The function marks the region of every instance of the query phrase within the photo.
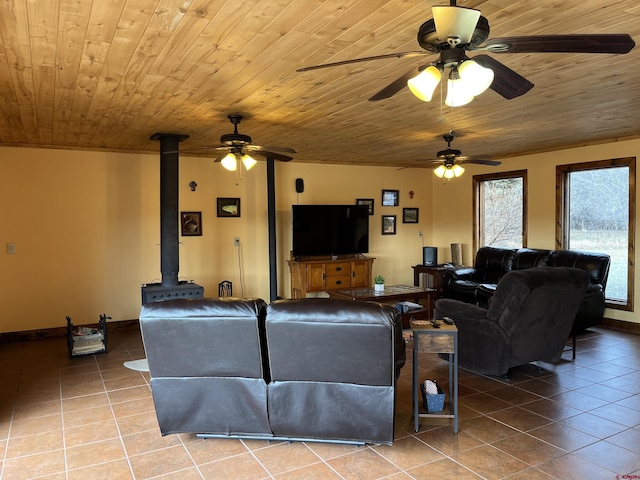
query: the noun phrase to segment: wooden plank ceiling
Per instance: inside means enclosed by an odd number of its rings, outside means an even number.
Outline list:
[[[441,107],[439,92],[429,104],[416,99],[406,88],[389,99],[371,103],[366,99],[412,68],[433,61],[438,57],[387,59],[300,73],[296,69],[305,66],[360,57],[420,49],[415,39],[420,24],[432,17],[431,6],[449,1],[397,0],[12,0],[0,2],[0,145],[158,152],[159,143],[148,138],[157,131],[191,135],[180,147],[188,149],[219,143],[220,135],[234,131],[226,116],[236,112],[246,115],[238,130],[252,137],[254,144],[295,147],[295,162],[377,165],[420,166],[419,159],[432,159],[445,145],[441,136],[452,128],[459,134],[453,145],[467,155],[488,155],[501,159],[521,154],[640,136],[640,46],[625,55],[593,54],[490,54],[535,84],[533,90],[521,97],[507,101],[490,89],[462,108]],[[458,0],[458,6],[478,8],[491,24],[491,38],[518,35],[583,33],[626,33],[640,41],[640,3],[636,0]]]

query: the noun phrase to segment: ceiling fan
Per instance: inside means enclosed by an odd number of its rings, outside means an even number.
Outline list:
[[[552,52],[573,53],[598,53],[627,54],[636,44],[628,34],[586,34],[518,36],[488,39],[490,31],[489,23],[479,10],[456,6],[456,0],[450,0],[450,6],[432,6],[433,19],[429,19],[420,26],[417,37],[418,44],[425,51],[408,51],[353,59],[299,68],[298,72],[389,58],[408,58],[439,54],[435,61],[413,68],[372,96],[368,101],[376,101],[392,97],[406,86],[421,100],[430,101],[437,85],[446,74],[448,84],[446,104],[450,106],[460,106],[470,102],[475,96],[490,88],[506,99],[513,99],[526,93],[535,85],[505,65],[485,53],[469,58],[466,52],[485,51],[493,54],[514,53],[548,53]]]
[[[465,170],[461,165],[467,163],[471,163],[495,166],[501,165],[501,162],[489,159],[471,158],[462,155],[461,150],[451,148],[451,144],[456,134],[453,130],[442,136],[447,144],[447,148],[438,152],[435,159],[427,161],[427,164],[441,164],[434,170],[434,174],[439,177],[448,179],[458,177],[463,174]]]
[[[248,154],[256,155],[285,162],[291,161],[292,157],[286,154],[291,154],[298,153],[294,149],[287,147],[265,146],[254,145],[250,136],[238,133],[238,126],[244,117],[239,114],[230,114],[227,117],[234,126],[234,132],[229,134],[223,134],[220,138],[221,145],[212,145],[190,150],[181,150],[181,152],[186,152],[200,150],[213,150],[221,153],[213,162],[221,162],[224,168],[231,171],[236,171],[241,161],[247,171],[251,168],[258,162]]]

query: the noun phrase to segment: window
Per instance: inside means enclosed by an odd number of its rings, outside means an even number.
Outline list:
[[[557,200],[556,198],[557,221],[556,244],[558,248],[606,253],[612,258],[605,293],[607,307],[633,311],[634,271],[633,262],[635,247],[634,243],[635,221],[635,157],[611,160],[556,166]]]
[[[478,175],[473,176],[474,200],[474,251],[483,246],[497,246],[515,248],[526,247],[527,227],[526,211],[527,174],[526,170],[510,172],[503,172],[494,174]]]

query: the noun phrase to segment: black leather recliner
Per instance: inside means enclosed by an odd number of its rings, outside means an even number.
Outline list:
[[[588,274],[581,269],[560,267],[542,267],[509,271],[500,280],[488,308],[443,297],[435,302],[435,318],[451,317],[458,328],[458,359],[460,367],[480,374],[499,375],[507,374],[510,368],[536,361],[555,362],[559,361],[588,283]]]

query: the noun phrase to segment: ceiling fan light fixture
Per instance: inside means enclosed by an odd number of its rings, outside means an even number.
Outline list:
[[[447,167],[449,168],[445,168],[444,177],[445,179],[449,179],[454,178],[455,175],[451,167]]]
[[[441,165],[434,169],[434,173],[437,177],[442,178],[443,178],[447,169],[444,165]]]
[[[469,8],[454,6],[432,6],[432,12],[438,38],[442,42],[446,42],[450,39],[460,39],[457,43],[466,44],[470,43],[481,14],[479,10]]]
[[[230,171],[236,171],[237,169],[237,160],[235,154],[231,153],[228,153],[221,161],[222,166],[226,169]]]
[[[416,76],[408,80],[407,84],[411,92],[419,99],[427,102],[431,101],[434,91],[441,80],[442,74],[441,70],[435,66],[431,65],[425,69]]]
[[[458,65],[458,73],[460,78],[464,83],[464,87],[467,92],[473,96],[477,96],[487,90],[493,82],[494,76],[493,70],[482,66],[473,60],[467,60]]]
[[[242,161],[246,170],[248,171],[256,165],[257,161],[250,156],[245,154],[242,157]]]

